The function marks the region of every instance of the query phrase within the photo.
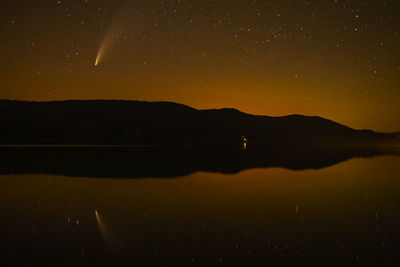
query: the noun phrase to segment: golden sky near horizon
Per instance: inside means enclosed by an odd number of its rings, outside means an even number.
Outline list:
[[[291,114],[319,115],[356,128],[368,128],[381,131],[400,131],[400,2],[395,0],[379,1],[366,0],[268,1],[176,0],[172,1],[52,0],[5,0],[0,3],[2,41],[0,45],[0,98],[30,100],[95,99],[120,99],[179,102],[199,109],[230,107],[249,113],[277,116]]]

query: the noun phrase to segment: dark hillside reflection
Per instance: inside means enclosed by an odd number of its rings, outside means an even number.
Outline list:
[[[400,155],[400,149],[396,147],[350,146],[316,145],[284,145],[255,144],[247,146],[245,151],[242,146],[236,145],[201,146],[195,147],[4,147],[0,148],[0,174],[49,174],[69,176],[108,178],[168,178],[179,177],[201,171],[232,174],[248,169],[278,167],[293,170],[318,169],[325,168],[356,157],[371,157],[383,155]]]

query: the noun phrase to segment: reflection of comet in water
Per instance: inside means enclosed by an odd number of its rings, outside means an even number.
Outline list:
[[[99,226],[100,232],[101,232],[104,239],[107,240],[109,239],[109,232],[107,232],[106,227],[103,221],[103,220],[99,214],[97,210],[95,210],[96,219],[98,224],[98,228]]]
[[[121,244],[116,238],[114,234],[112,233],[102,217],[97,210],[95,210],[95,214],[98,226],[101,233],[106,244],[110,250],[114,253],[118,253],[118,251],[120,251]]]

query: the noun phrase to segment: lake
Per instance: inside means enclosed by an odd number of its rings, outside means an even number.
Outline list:
[[[238,145],[163,147],[140,146],[124,147],[41,147],[0,147],[0,160],[1,262],[14,266],[20,264],[66,266],[89,265],[184,266],[223,265],[227,266],[306,265],[387,265],[399,262],[400,250],[400,148],[391,147],[289,145],[250,145],[245,149]]]

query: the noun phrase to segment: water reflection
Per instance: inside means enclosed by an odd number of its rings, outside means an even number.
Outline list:
[[[22,147],[16,148],[6,147],[0,148],[0,174],[23,174],[28,173],[65,175],[70,176],[114,178],[144,178],[148,177],[161,178],[181,177],[200,171],[233,174],[249,169],[279,167],[294,170],[319,169],[334,165],[356,157],[372,157],[382,155],[400,155],[400,148],[396,147],[354,146],[314,145],[279,145],[261,144],[249,146],[245,143],[244,150],[242,145],[230,145],[183,147]]]
[[[275,152],[277,159],[249,145],[245,152],[240,145],[237,150],[205,149],[197,156],[191,155],[200,148],[174,149],[155,149],[151,152],[144,152],[144,148],[51,149],[39,148],[30,152],[10,151],[4,152],[2,157],[10,167],[1,162],[0,188],[1,236],[0,253],[6,265],[76,265],[175,266],[254,266],[321,265],[326,266],[361,265],[386,266],[398,262],[398,245],[400,238],[400,181],[400,158],[395,150],[388,148],[365,148],[353,149],[337,148],[281,149],[270,147],[268,152]],[[91,179],[95,177],[106,177],[113,169],[125,169],[115,177],[141,177],[159,173],[148,166],[134,170],[142,162],[152,162],[170,171],[166,177],[175,177],[187,173],[179,179]],[[166,168],[167,163],[177,166],[207,156],[216,161],[204,160],[208,164],[192,163],[188,169]],[[78,175],[91,174],[90,178],[72,178],[62,173]],[[20,171],[12,160],[20,159]],[[78,168],[70,168],[71,163],[81,164]],[[145,158],[134,156],[139,150]],[[221,154],[229,160],[218,160]],[[228,168],[228,162],[239,165]],[[105,173],[88,168],[101,168]],[[45,163],[58,165],[47,168]],[[255,168],[262,165],[269,168]],[[173,155],[169,161],[167,155]]]

